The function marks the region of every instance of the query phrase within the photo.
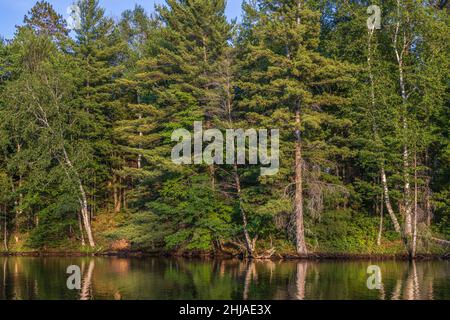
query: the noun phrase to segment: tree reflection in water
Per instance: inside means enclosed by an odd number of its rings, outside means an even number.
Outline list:
[[[91,257],[87,258],[75,257],[60,258],[0,257],[0,299],[153,299],[214,299],[235,300],[276,299],[390,299],[394,300],[441,299],[450,299],[450,261],[322,261],[283,261],[191,259],[147,258],[105,258]],[[368,274],[366,273],[367,265],[379,265],[382,275],[382,286],[380,290],[369,290],[366,285]],[[69,290],[66,285],[67,279],[66,268],[70,265],[78,265],[81,269],[82,284],[80,290]]]

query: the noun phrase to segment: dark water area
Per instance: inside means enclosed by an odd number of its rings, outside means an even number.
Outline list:
[[[260,299],[308,299],[312,300],[343,299],[429,300],[434,299],[450,299],[450,261],[435,260],[410,262],[406,261],[251,261],[229,260],[198,260],[167,258],[68,257],[0,257],[0,300],[25,299],[160,299],[225,299],[247,300]],[[79,288],[68,288],[68,278],[77,273],[66,273],[69,266],[79,270]]]

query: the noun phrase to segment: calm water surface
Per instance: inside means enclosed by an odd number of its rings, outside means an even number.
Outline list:
[[[424,261],[411,263],[402,261],[360,261],[288,262],[221,260],[196,260],[156,258],[62,258],[0,257],[0,299],[245,299],[450,299],[450,261]],[[82,282],[80,290],[68,290],[66,268],[71,265],[80,266]],[[368,265],[379,265],[382,277],[381,289],[368,289],[367,280],[370,275],[366,273]]]

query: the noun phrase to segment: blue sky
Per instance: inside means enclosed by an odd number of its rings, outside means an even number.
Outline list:
[[[22,24],[24,16],[36,2],[36,0],[0,0],[0,37],[8,39],[12,38],[14,34],[16,25]],[[132,9],[137,4],[139,4],[145,8],[149,13],[154,11],[154,5],[164,3],[164,0],[100,0],[100,5],[105,8],[108,15],[116,18],[120,17],[121,12],[127,9]],[[228,0],[227,12],[226,12],[229,19],[240,17],[241,11],[241,0]],[[66,17],[67,17],[66,10],[68,6],[74,2],[74,0],[46,0],[52,4],[56,11]]]

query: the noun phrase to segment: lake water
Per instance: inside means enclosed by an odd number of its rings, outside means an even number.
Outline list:
[[[450,261],[419,261],[411,263],[406,261],[280,261],[198,260],[167,258],[129,258],[47,257],[43,258],[21,257],[0,257],[0,299],[172,299],[318,299],[450,299]],[[70,290],[67,285],[67,268],[72,265],[79,267],[81,283],[80,289]],[[373,269],[375,273],[367,273],[367,267],[374,265]],[[378,269],[381,275],[381,284],[377,281]]]

